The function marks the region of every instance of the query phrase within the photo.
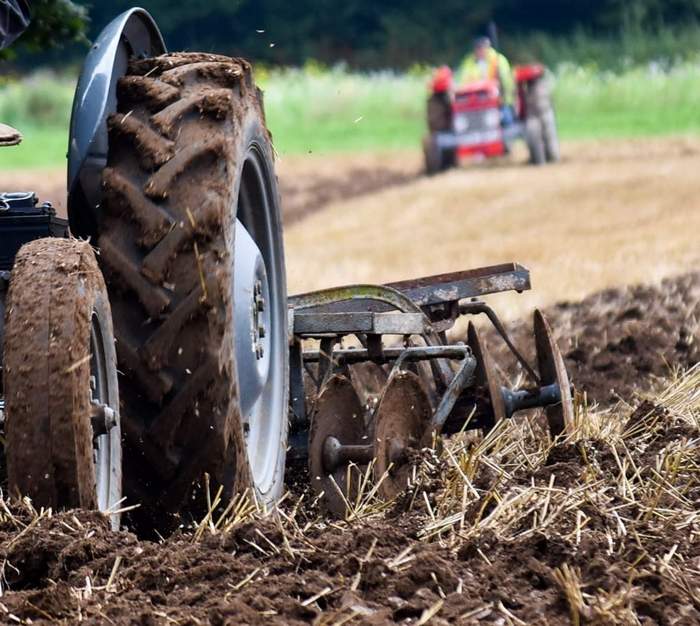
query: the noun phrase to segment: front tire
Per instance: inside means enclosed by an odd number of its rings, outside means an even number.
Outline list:
[[[265,125],[261,94],[254,84],[248,62],[217,55],[181,53],[132,62],[118,89],[118,112],[110,120],[109,163],[103,174],[104,198],[99,234],[100,257],[113,303],[125,412],[125,485],[131,498],[142,502],[141,525],[167,524],[191,501],[205,502],[192,489],[208,473],[225,498],[244,491],[266,504],[275,501],[282,492],[286,449],[288,369],[286,284],[279,202],[270,137]]]
[[[21,247],[12,270],[8,299],[4,353],[4,383],[7,417],[5,428],[9,492],[29,496],[36,507],[97,509],[109,513],[113,529],[119,527],[118,509],[121,498],[121,442],[116,359],[110,307],[104,283],[89,243],[66,239],[48,238],[33,241]]]
[[[438,145],[437,138],[433,133],[424,138],[423,145],[424,159],[426,174],[430,176],[447,170],[457,165],[457,157],[455,149],[446,149],[442,148]]]

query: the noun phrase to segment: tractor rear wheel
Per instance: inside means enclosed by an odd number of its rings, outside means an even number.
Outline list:
[[[118,506],[121,499],[121,444],[116,359],[109,302],[102,277],[90,245],[76,240],[51,238],[36,240],[23,246],[17,255],[9,286],[4,352],[4,386],[7,418],[5,428],[9,491],[30,497],[35,507],[68,508],[88,508],[114,512],[110,515],[113,528],[119,526]]]
[[[529,151],[531,163],[539,165],[548,162],[557,162],[560,158],[560,152],[558,132],[551,94],[550,82],[548,76],[542,76],[528,84],[526,92],[526,102],[527,118],[525,124],[525,136]]]
[[[286,283],[279,202],[270,135],[265,126],[261,92],[255,87],[248,62],[217,55],[184,53],[133,61],[118,86],[118,112],[109,119],[109,159],[103,175],[103,199],[99,229],[100,258],[113,306],[124,410],[125,450],[125,486],[128,496],[142,504],[137,525],[168,525],[187,502],[205,503],[193,490],[206,472],[225,498],[244,491],[264,502],[274,501],[282,491],[287,431],[288,357]]]
[[[546,163],[546,150],[544,140],[543,126],[540,118],[536,116],[531,116],[526,119],[525,126],[525,137],[529,153],[530,163],[536,165],[541,165]]]

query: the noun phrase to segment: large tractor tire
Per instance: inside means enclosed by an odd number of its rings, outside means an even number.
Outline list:
[[[174,514],[206,502],[196,487],[208,473],[212,495],[220,488],[224,499],[243,492],[269,504],[282,492],[287,433],[288,357],[286,283],[279,203],[270,136],[265,126],[261,92],[255,87],[248,62],[217,55],[180,53],[133,61],[118,86],[118,112],[109,119],[109,155],[104,175],[99,237],[100,257],[113,307],[123,402],[123,426],[125,433],[125,489],[130,502],[142,505],[136,524],[167,526]]]
[[[526,119],[525,126],[525,137],[529,153],[530,163],[536,165],[542,165],[546,163],[546,150],[544,140],[543,126],[540,118],[536,116],[531,116]]]
[[[534,164],[543,164],[549,162],[556,162],[560,160],[560,150],[557,126],[551,95],[551,89],[550,82],[547,76],[543,76],[529,83],[526,92],[526,104],[527,116],[525,126],[525,136],[530,155],[530,161]]]
[[[105,286],[93,252],[88,243],[67,239],[48,238],[36,240],[23,246],[17,255],[9,286],[5,332],[3,379],[7,414],[5,426],[8,486],[11,493],[30,497],[35,507],[98,509],[110,513],[112,526],[118,529],[121,494],[121,443],[116,358],[110,308]]]
[[[557,125],[554,110],[550,108],[549,110],[542,114],[540,118],[542,126],[543,141],[545,149],[546,161],[552,163],[560,161],[560,148]]]

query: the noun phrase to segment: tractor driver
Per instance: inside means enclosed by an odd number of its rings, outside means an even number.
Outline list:
[[[488,37],[480,37],[475,40],[473,53],[467,56],[462,63],[459,70],[460,81],[464,83],[477,80],[498,80],[502,104],[501,109],[501,122],[503,126],[511,125],[514,121],[515,84],[510,64],[506,57],[493,48],[491,41]]]

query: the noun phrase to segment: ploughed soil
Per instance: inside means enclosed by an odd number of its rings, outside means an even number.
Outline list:
[[[569,375],[577,390],[586,393],[589,404],[596,403],[607,407],[619,401],[634,403],[636,394],[652,390],[664,381],[677,368],[686,369],[700,362],[700,271],[662,280],[659,285],[638,285],[598,292],[579,302],[561,302],[546,309],[546,314],[563,355]],[[488,335],[488,346],[497,364],[503,367],[503,377],[515,382],[522,371],[498,336],[492,330]],[[510,325],[510,331],[517,346],[534,360],[531,320],[521,320]]]
[[[635,396],[656,387],[672,366],[686,368],[699,361],[700,274],[665,281],[658,286],[605,291],[577,303],[562,303],[547,310],[577,387],[609,408],[618,395],[633,406],[612,409],[597,430],[581,434],[579,442],[539,450],[531,431],[517,422],[483,453],[463,446],[452,455],[428,453],[411,494],[383,512],[371,501],[349,521],[331,521],[295,495],[282,504],[282,513],[266,517],[241,513],[236,521],[229,514],[226,531],[185,529],[160,542],[141,540],[129,531],[111,532],[102,515],[81,511],[49,515],[35,513],[25,504],[0,501],[1,622],[125,624],[374,624],[397,623],[426,624],[526,624],[599,623],[691,624],[700,622],[700,487],[697,409],[684,409],[672,393],[650,403]],[[525,343],[525,325],[515,325],[516,340]],[[496,338],[488,338],[493,352],[498,353]]]

